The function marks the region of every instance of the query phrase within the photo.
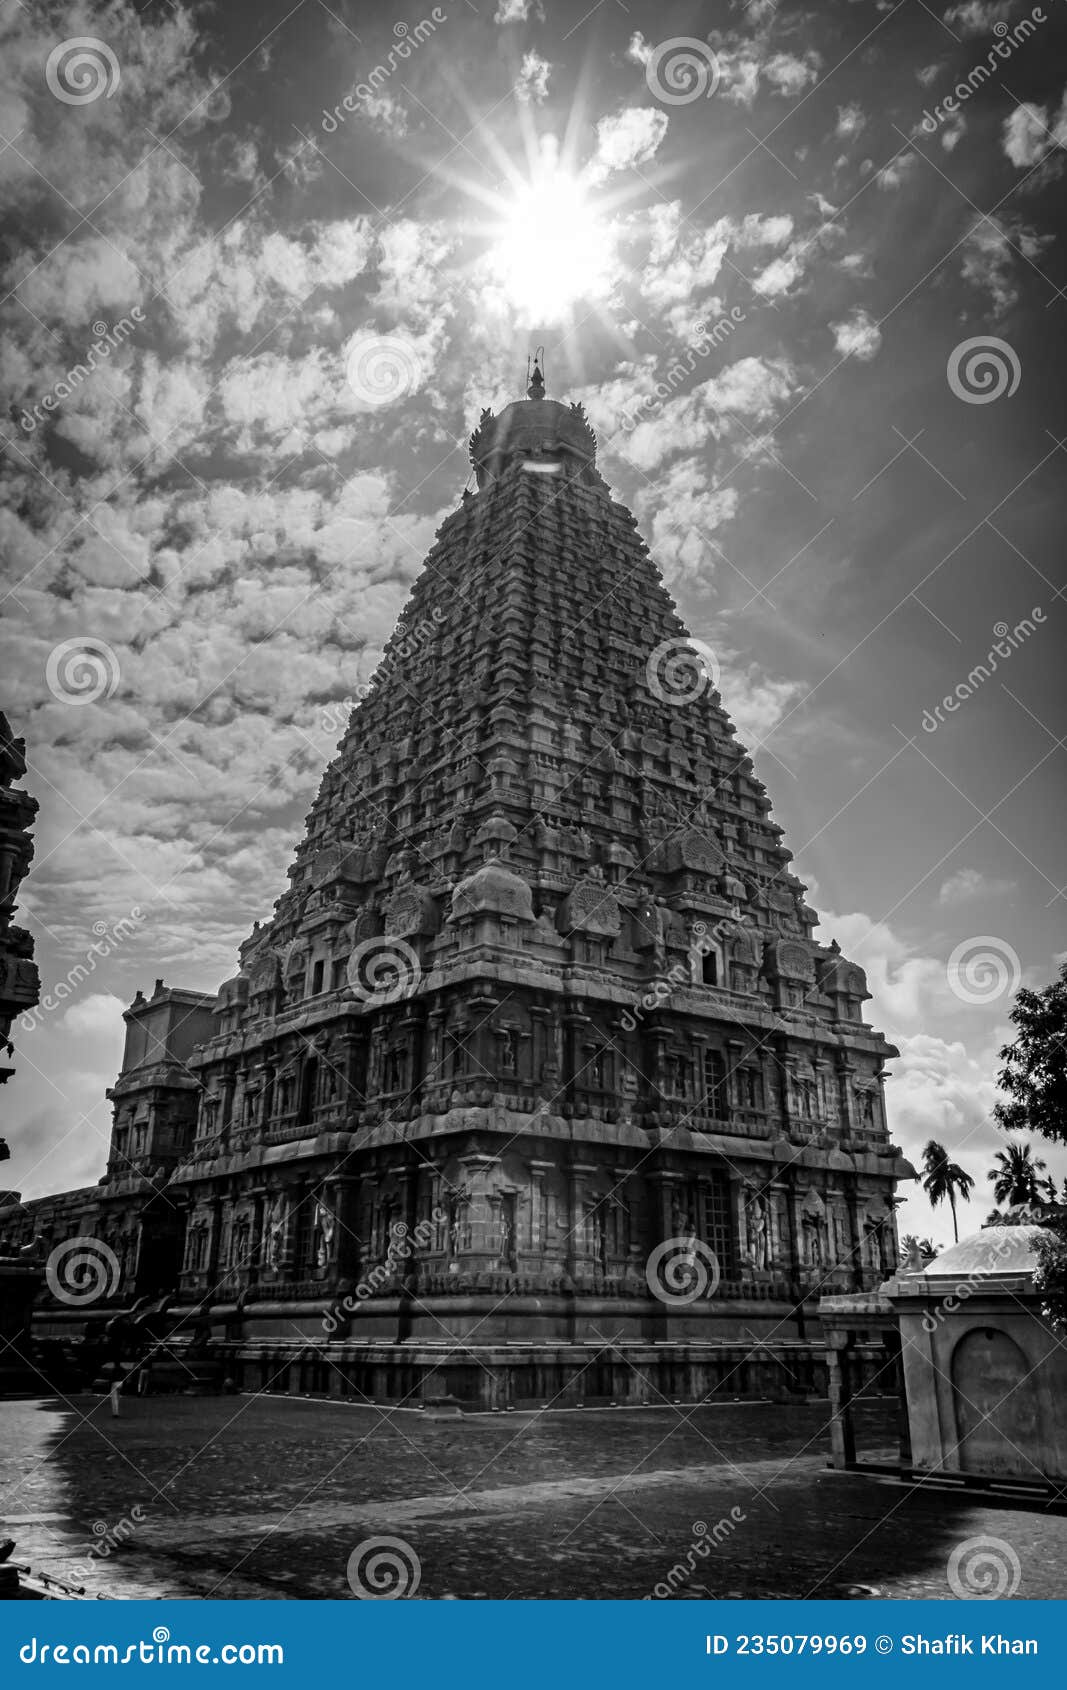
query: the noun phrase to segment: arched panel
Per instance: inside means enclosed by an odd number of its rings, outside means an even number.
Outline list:
[[[950,1360],[958,1453],[962,1471],[994,1475],[1014,1474],[1033,1478],[1037,1476],[1026,1455],[1038,1438],[1038,1404],[1034,1380],[1022,1349],[1007,1333],[999,1329],[986,1327],[969,1330],[957,1343]]]

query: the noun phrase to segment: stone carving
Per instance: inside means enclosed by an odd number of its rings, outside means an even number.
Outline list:
[[[557,919],[561,933],[577,930],[606,937],[616,937],[621,929],[621,916],[617,899],[603,884],[587,881],[576,886],[560,907]]]

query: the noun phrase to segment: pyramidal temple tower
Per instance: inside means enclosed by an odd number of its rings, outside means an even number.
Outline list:
[[[886,1134],[882,1065],[897,1052],[863,1021],[864,972],[812,938],[814,922],[762,786],[715,691],[712,655],[687,635],[629,512],[614,500],[596,465],[596,440],[581,407],[547,398],[537,365],[526,397],[482,418],[469,443],[477,484],[441,526],[398,630],[325,775],[273,918],[252,932],[189,1065],[201,1086],[196,1122],[166,1190],[184,1216],[178,1287],[185,1301],[241,1302],[245,1334],[322,1336],[379,1341],[560,1342],[612,1334],[618,1343],[801,1331],[821,1292],[873,1286],[895,1265],[894,1182],[910,1170]]]

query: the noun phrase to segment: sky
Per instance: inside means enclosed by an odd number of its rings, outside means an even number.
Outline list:
[[[831,3],[457,0],[435,7],[262,0],[57,5],[0,0],[0,174],[7,215],[0,253],[2,705],[27,741],[28,786],[40,802],[34,869],[19,897],[49,998],[17,1034],[16,1078],[4,1089],[5,1181],[30,1196],[94,1181],[103,1171],[124,1004],[156,979],[211,992],[235,970],[235,946],[272,907],[320,777],[441,522],[468,481],[466,440],[481,411],[522,394],[528,352],[544,344],[549,393],[583,401],[600,438],[599,468],[639,522],[689,629],[716,653],[724,701],[753,753],[822,926],[869,974],[869,1017],[900,1049],[887,1089],[892,1136],[914,1160],[933,1135],[978,1181],[962,1230],[974,1230],[992,1204],[985,1175],[1002,1137],[990,1116],[1013,991],[1052,979],[1065,955],[1062,544],[1067,273],[1058,221],[1067,144],[1067,38],[1060,0],[835,0]],[[951,1222],[910,1187],[900,1226],[946,1243]],[[1065,1155],[1037,1146],[1060,1179]]]

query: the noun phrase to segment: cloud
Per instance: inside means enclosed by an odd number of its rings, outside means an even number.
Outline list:
[[[1058,111],[1053,115],[1048,107],[1027,103],[1019,104],[1004,122],[1002,133],[1003,152],[1017,168],[1030,168],[1057,150],[1067,147],[1067,89],[1065,89]]]
[[[961,33],[965,37],[989,35],[995,24],[1007,20],[1013,9],[1013,0],[962,0],[962,3],[950,6],[944,14],[944,22]]]
[[[501,27],[527,21],[532,16],[542,20],[544,15],[540,0],[498,0],[497,8],[492,21]]]
[[[911,151],[904,151],[878,171],[876,179],[878,187],[887,191],[897,190],[910,176],[918,163],[918,155]]]
[[[864,309],[857,309],[849,319],[830,325],[835,339],[835,348],[841,357],[853,357],[862,362],[869,362],[877,355],[882,343],[881,331],[874,319]]]
[[[858,136],[866,125],[866,117],[858,103],[853,103],[838,108],[835,134],[838,139],[850,139]]]
[[[762,78],[770,84],[775,92],[784,97],[795,98],[817,81],[821,60],[818,54],[810,50],[800,57],[786,53],[777,53],[764,63],[761,69]]]
[[[1041,237],[1017,220],[1003,219],[999,222],[986,218],[974,225],[961,248],[961,274],[967,283],[988,293],[996,314],[1001,315],[1016,303],[1018,296],[1016,274],[1022,259],[1037,260],[1052,237]]]
[[[361,98],[358,109],[360,116],[372,126],[399,140],[408,134],[408,116],[405,106],[387,90],[382,89],[368,93]]]
[[[601,119],[596,126],[596,149],[588,174],[592,180],[600,180],[617,171],[628,169],[646,162],[654,156],[666,134],[669,122],[667,114],[659,109],[644,107],[626,107],[619,112]]]
[[[1017,890],[1017,883],[1009,879],[999,879],[987,876],[972,868],[964,867],[945,879],[938,892],[938,902],[942,905],[954,905],[971,901],[979,897],[988,901],[1005,899]]]
[[[944,150],[952,153],[966,132],[967,127],[966,118],[959,116],[945,126],[941,134],[941,144]]]
[[[534,49],[529,49],[523,56],[515,89],[518,98],[525,103],[543,104],[548,96],[548,87],[552,66]]]

